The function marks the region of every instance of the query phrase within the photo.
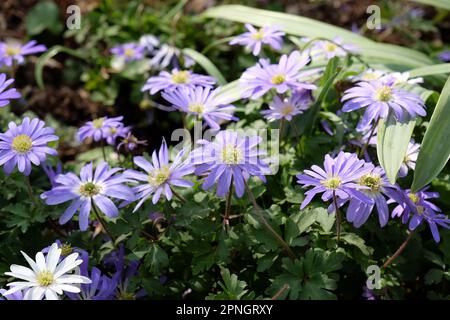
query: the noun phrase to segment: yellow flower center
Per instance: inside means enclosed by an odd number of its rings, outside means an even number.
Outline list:
[[[29,151],[32,147],[32,142],[31,137],[25,134],[22,134],[15,137],[12,142],[12,147],[16,152],[21,153],[25,153]]]
[[[102,118],[104,117],[93,120],[93,124],[94,128],[99,129],[103,126],[104,122],[104,118]]]
[[[420,199],[418,195],[414,193],[409,193],[408,196],[414,204],[417,204],[418,203]]]
[[[341,184],[341,179],[338,177],[332,177],[332,178],[325,180],[320,181],[321,184],[325,187],[329,189],[337,189]]]
[[[380,175],[376,174],[367,174],[360,178],[359,184],[363,186],[369,187],[371,192],[379,192],[379,191],[381,187],[382,180]]]
[[[180,84],[187,83],[189,80],[190,76],[188,71],[179,71],[172,74],[172,81],[175,83]]]
[[[262,30],[261,29],[257,32],[252,34],[251,37],[255,40],[262,40],[264,38],[264,34]]]
[[[101,191],[101,187],[91,182],[88,182],[80,186],[79,191],[80,195],[84,196],[85,197],[92,197],[100,193]]]
[[[39,285],[45,287],[50,286],[53,282],[54,281],[53,274],[49,271],[41,271],[37,276],[37,281]]]
[[[14,56],[20,54],[20,47],[16,46],[7,46],[6,49],[6,55],[9,56]]]
[[[188,108],[190,112],[201,114],[204,112],[205,108],[203,104],[197,103],[192,103],[190,104],[189,104]]]
[[[70,244],[65,244],[61,246],[61,255],[63,256],[67,256],[73,252],[73,249]]]
[[[131,48],[127,48],[129,49],[125,49],[124,54],[126,57],[130,58],[134,56],[135,54],[135,50]]]
[[[292,111],[293,113],[294,107],[291,105],[287,105],[282,109],[281,113],[286,116],[287,115],[291,113]]]
[[[325,50],[329,52],[334,52],[337,48],[337,46],[333,43],[327,43],[325,46]]]
[[[169,179],[170,175],[170,171],[169,166],[164,166],[158,169],[154,169],[148,176],[148,180],[149,184],[155,187],[157,187],[161,185]]]
[[[241,163],[243,156],[241,150],[236,147],[237,146],[231,145],[226,145],[222,150],[221,159],[223,163],[228,164],[237,164]]]
[[[110,130],[109,129],[111,135],[113,135],[117,133],[118,131],[119,130],[115,127],[111,127]]]
[[[279,85],[285,82],[286,80],[286,76],[282,74],[277,74],[279,75],[276,75],[271,78],[271,82],[276,85]]]
[[[376,91],[375,96],[375,97],[378,101],[385,102],[390,101],[392,98],[392,88],[389,86],[384,85]]]

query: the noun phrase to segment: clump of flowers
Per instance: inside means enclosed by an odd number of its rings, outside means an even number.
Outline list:
[[[122,122],[123,118],[122,116],[114,117],[115,118],[102,117],[89,121],[83,126],[78,129],[78,138],[80,142],[86,139],[91,138],[97,142],[103,139],[112,139],[109,141],[115,140],[115,137],[119,136],[119,134],[124,135],[119,131],[124,129],[124,126]]]
[[[261,111],[261,113],[267,120],[272,121],[283,119],[286,119],[287,121],[291,121],[293,117],[306,111],[309,107],[312,100],[311,94],[309,90],[300,90],[302,91],[294,92],[289,98],[283,98],[277,95],[269,105],[269,109]]]

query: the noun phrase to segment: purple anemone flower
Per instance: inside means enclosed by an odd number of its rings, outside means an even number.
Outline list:
[[[333,41],[325,40],[321,40],[314,42],[312,47],[310,53],[313,58],[317,58],[322,57],[328,60],[336,56],[345,56],[349,53],[354,53],[358,51],[356,46],[349,44],[344,44],[342,39],[340,37],[336,37]]]
[[[121,44],[116,46],[111,49],[111,53],[115,55],[117,57],[123,58],[125,62],[130,62],[136,60],[140,60],[144,58],[144,47],[138,44],[134,43],[124,43],[126,44]]]
[[[0,42],[0,66],[5,65],[11,67],[15,60],[19,64],[23,64],[25,60],[24,56],[38,53],[46,51],[48,49],[43,45],[37,45],[36,46],[37,42],[33,40],[23,45],[16,42],[7,43],[3,42]]]
[[[55,179],[57,175],[62,174],[62,163],[60,162],[57,163],[55,169],[53,166],[49,161],[47,161],[41,164],[42,168],[46,174],[53,188],[56,184]]]
[[[54,129],[49,127],[44,127],[45,123],[37,118],[32,119],[25,117],[20,125],[16,125],[14,122],[10,122],[8,131],[0,134],[0,165],[4,165],[3,168],[6,174],[10,174],[16,165],[19,171],[28,176],[31,172],[32,164],[39,166],[41,162],[45,161],[47,154],[52,155],[57,155],[57,151],[53,148],[47,146],[48,143],[60,139],[54,134]]]
[[[400,88],[394,87],[393,83],[375,80],[368,82],[359,82],[356,86],[345,91],[342,101],[345,102],[341,111],[348,112],[363,108],[367,108],[363,116],[361,123],[363,127],[367,126],[373,121],[377,121],[377,119],[387,119],[390,109],[395,116],[396,120],[401,121],[407,120],[408,116],[414,118],[417,116],[425,116],[426,114],[424,102],[417,94],[406,91]]]
[[[130,201],[134,201],[134,194],[132,190],[123,183],[130,182],[124,174],[117,174],[122,168],[117,168],[109,169],[107,162],[101,162],[96,168],[94,173],[92,163],[85,165],[81,170],[80,175],[81,179],[73,173],[69,173],[58,175],[55,180],[57,186],[48,191],[43,193],[41,197],[49,205],[57,205],[68,201],[72,201],[70,205],[61,216],[59,220],[60,225],[68,222],[79,209],[79,219],[80,230],[85,231],[88,226],[90,213],[92,206],[96,207],[107,216],[111,218],[115,218],[120,214],[114,202],[110,198]]]
[[[235,108],[233,105],[226,103],[226,101],[217,97],[217,93],[219,92],[220,88],[213,90],[208,87],[205,88],[198,86],[194,88],[181,88],[173,91],[163,92],[162,97],[166,100],[171,103],[173,107],[183,112],[194,115],[204,120],[211,129],[220,129],[220,122],[227,120],[238,120],[233,115]]]
[[[408,143],[408,148],[404,159],[402,164],[401,165],[398,175],[399,177],[403,177],[407,176],[409,169],[414,170],[420,149],[420,144],[414,142],[416,141],[412,140]]]
[[[117,281],[105,275],[103,275],[99,269],[95,267],[92,268],[90,274],[88,268],[89,255],[85,251],[85,254],[81,254],[81,259],[84,261],[79,265],[80,275],[90,278],[92,282],[88,284],[80,284],[80,293],[75,293],[67,292],[66,295],[72,300],[113,300],[115,291],[117,287]]]
[[[9,104],[11,99],[17,99],[21,97],[21,95],[15,88],[11,88],[7,90],[5,89],[14,82],[14,79],[10,79],[6,80],[6,74],[2,73],[0,75],[0,107],[4,107]]]
[[[182,54],[181,50],[175,47],[166,44],[162,44],[158,49],[153,52],[154,55],[150,62],[151,67],[159,69],[163,69],[171,65],[175,67],[182,65],[186,68],[189,68],[195,64],[195,62],[192,58],[185,54]]]
[[[163,193],[167,200],[171,200],[173,195],[172,186],[185,187],[191,187],[195,184],[190,181],[183,179],[183,177],[194,172],[194,167],[183,160],[184,150],[179,152],[171,164],[169,160],[169,153],[167,145],[164,139],[163,140],[159,152],[154,151],[152,155],[152,163],[141,156],[134,157],[134,163],[139,167],[145,171],[145,173],[131,169],[126,171],[125,174],[128,178],[143,183],[133,188],[136,195],[136,200],[140,200],[133,211],[134,212],[152,195],[152,203],[156,205]]]
[[[200,140],[196,142],[201,146],[193,150],[190,156],[191,163],[198,165],[195,171],[196,175],[208,174],[202,186],[204,190],[211,189],[217,182],[217,196],[222,197],[227,194],[233,181],[236,196],[240,198],[244,195],[245,183],[251,176],[256,176],[264,182],[266,181],[265,176],[270,170],[260,157],[266,154],[264,151],[257,149],[262,140],[260,136],[241,136],[237,132],[229,130],[219,131],[215,137],[214,141]]]
[[[245,24],[245,27],[248,31],[236,37],[228,43],[231,45],[236,45],[236,44],[244,46],[251,51],[254,56],[258,56],[260,52],[263,45],[268,45],[276,50],[280,50],[282,46],[283,42],[283,36],[286,34],[276,26],[264,26],[258,30],[250,24]]]
[[[142,88],[141,91],[149,91],[149,94],[152,95],[162,90],[167,91],[172,91],[179,88],[194,88],[197,86],[210,87],[214,85],[216,81],[213,77],[204,75],[196,74],[189,70],[185,70],[173,69],[170,73],[166,71],[161,71],[158,76],[154,76],[149,78],[146,83]]]
[[[125,126],[121,123],[120,125],[116,127],[112,126],[107,129],[106,138],[106,142],[110,145],[115,145],[117,139],[120,138],[125,138],[128,134],[130,132],[131,128],[130,126]]]
[[[273,121],[282,119],[286,119],[287,121],[291,121],[294,116],[302,113],[308,109],[312,100],[311,92],[308,90],[302,90],[293,93],[289,98],[283,98],[277,95],[269,105],[269,109],[261,111],[261,114],[269,121]]]
[[[5,295],[3,294],[9,290],[1,289],[0,290],[0,300],[24,300],[24,297],[26,290],[24,292],[21,290],[19,290],[15,292],[10,294]],[[6,299],[3,299],[4,298]]]
[[[372,164],[369,167],[364,160],[359,160],[356,154],[341,152],[334,159],[329,155],[325,155],[324,170],[317,165],[313,165],[310,170],[304,170],[304,174],[297,174],[298,181],[296,182],[306,187],[314,187],[305,193],[306,197],[301,205],[301,210],[305,208],[317,194],[324,193],[321,200],[326,201],[332,200],[335,195],[339,201],[345,202],[351,198],[356,198],[363,202],[371,202],[370,198],[360,191],[361,186],[354,182],[370,172],[373,168]]]
[[[439,54],[438,57],[441,61],[446,62],[450,62],[450,50],[446,50],[448,51],[444,51]]]
[[[373,169],[355,181],[359,186],[363,187],[360,191],[368,197],[371,201],[361,201],[359,198],[351,197],[349,206],[347,210],[347,220],[352,223],[357,228],[363,225],[368,219],[375,206],[377,210],[380,226],[383,227],[388,223],[389,215],[388,205],[385,196],[391,197],[392,192],[397,188],[391,185],[385,175],[384,170],[380,167],[376,167],[374,168],[372,164],[368,165],[373,168]]]
[[[317,87],[310,83],[302,82],[305,78],[313,74],[317,73],[317,70],[307,71],[302,72],[301,69],[310,62],[310,58],[306,55],[301,55],[299,51],[294,51],[288,56],[283,54],[278,64],[270,64],[269,60],[265,59],[260,59],[259,63],[245,71],[242,75],[240,79],[241,86],[245,89],[242,96],[244,98],[256,99],[262,96],[270,90],[275,89],[277,93],[282,94],[288,91],[289,89],[294,90],[307,89],[312,90]]]
[[[79,128],[78,133],[78,138],[80,142],[88,138],[93,138],[93,140],[97,142],[102,139],[106,139],[111,136],[111,133],[115,130],[113,129],[121,128],[125,125],[121,122],[124,117],[120,116],[118,117],[110,118],[104,117],[98,118],[92,121],[88,121],[85,125]]]
[[[438,192],[428,192],[428,187],[427,187],[413,194],[410,190],[399,190],[393,197],[394,200],[400,204],[392,211],[392,217],[401,217],[404,224],[409,223],[408,227],[410,230],[414,230],[425,221],[428,224],[435,242],[440,242],[440,236],[438,226],[442,227],[446,229],[450,229],[450,219],[448,219],[446,215],[439,213],[442,211],[428,199],[439,198]]]
[[[129,131],[128,133],[117,146],[117,150],[119,150],[123,148],[128,152],[134,150],[137,146],[141,145],[143,146],[147,145],[147,141],[145,140],[139,140]]]

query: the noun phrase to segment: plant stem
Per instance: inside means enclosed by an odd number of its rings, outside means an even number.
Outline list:
[[[289,246],[283,239],[270,225],[265,218],[260,209],[251,190],[250,189],[246,181],[244,181],[245,185],[246,188],[250,199],[253,204],[255,211],[261,220],[261,221],[271,234],[280,244],[291,259],[294,260],[297,258]]]
[[[181,202],[186,203],[187,203],[187,200],[173,189],[172,187],[171,190],[173,194],[174,194],[176,198],[178,198]]]
[[[101,146],[103,158],[105,162],[107,162],[105,150],[105,144],[103,140],[102,141]]]
[[[335,208],[336,216],[336,229],[337,243],[339,243],[340,239],[340,232],[341,218],[340,211],[338,206],[337,199],[335,192],[334,190],[333,193],[333,200]]]
[[[231,179],[230,187],[229,190],[226,201],[225,212],[225,219],[228,220],[229,218],[229,213],[231,204],[231,200],[233,192],[233,179]]]
[[[106,233],[111,239],[113,241],[113,245],[115,245],[115,242],[116,240],[112,235],[109,230],[106,226],[106,223],[100,215],[94,203],[92,206],[95,215],[97,219]]]
[[[361,148],[359,153],[358,155],[360,159],[364,154],[367,149],[371,139],[372,138],[376,128],[377,128],[380,120],[379,116],[376,121],[376,122],[372,128],[369,136],[363,147],[364,148]]]
[[[27,190],[28,195],[31,201],[37,206],[39,205],[38,201],[36,199],[33,193],[32,188],[30,181],[29,176],[25,176],[25,178]]]
[[[283,117],[280,121],[280,125],[279,127],[280,135],[279,133],[280,138],[280,142],[283,136],[283,133],[285,124],[285,120]]]
[[[290,289],[290,286],[288,284],[284,284],[282,288],[270,299],[273,300],[278,300],[279,297],[285,292]]]
[[[383,264],[383,268],[387,268],[404,250],[412,238],[414,232],[413,231],[409,231],[409,233],[407,237],[404,242],[400,245],[396,252]]]

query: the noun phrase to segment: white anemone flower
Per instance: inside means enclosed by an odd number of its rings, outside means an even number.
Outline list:
[[[72,253],[60,262],[61,250],[55,242],[51,246],[46,256],[41,252],[37,252],[34,262],[28,255],[21,251],[31,268],[18,265],[10,265],[11,272],[5,272],[5,274],[25,281],[19,281],[6,284],[11,288],[2,295],[11,294],[21,290],[25,290],[24,300],[40,300],[45,297],[46,300],[58,300],[60,295],[62,295],[64,291],[68,292],[79,293],[80,291],[79,285],[92,283],[90,279],[81,275],[75,274],[77,266],[81,264],[82,260],[78,258],[79,253]]]

